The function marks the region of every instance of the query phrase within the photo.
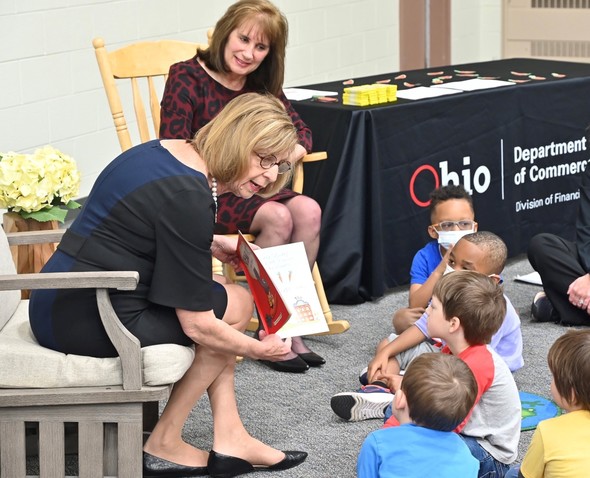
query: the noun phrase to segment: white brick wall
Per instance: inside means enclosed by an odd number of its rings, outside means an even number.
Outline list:
[[[451,39],[452,63],[457,64],[500,59],[502,48],[501,32],[502,28],[501,0],[452,0],[451,27]]]
[[[0,0],[0,142],[0,151],[11,150],[29,152],[40,145],[51,144],[74,157],[77,161],[83,177],[81,195],[86,195],[98,174],[120,151],[97,67],[91,42],[94,37],[102,36],[110,49],[142,39],[173,38],[205,42],[207,32],[233,0]],[[276,4],[289,18],[290,34],[287,56],[286,87],[394,71],[399,67],[398,35],[398,0],[276,0]],[[463,1],[464,11],[460,21],[468,22],[470,15],[475,15],[478,23],[480,11],[472,12]],[[500,0],[479,0],[485,3],[494,3]]]

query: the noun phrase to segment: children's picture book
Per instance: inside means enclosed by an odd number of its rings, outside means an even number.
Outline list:
[[[276,333],[283,338],[321,333],[329,330],[319,301],[307,259],[304,246],[302,242],[258,249],[254,250],[240,232],[238,242],[238,255],[255,303],[259,318],[268,334]]]

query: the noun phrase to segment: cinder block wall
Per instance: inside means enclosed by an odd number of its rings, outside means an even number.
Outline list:
[[[76,159],[82,174],[81,196],[87,195],[97,175],[120,151],[95,59],[92,38],[102,36],[110,49],[143,39],[173,38],[205,42],[207,31],[223,13],[233,0],[0,0],[0,151],[29,151],[45,144],[53,145]],[[290,33],[287,55],[286,86],[295,86],[393,71],[399,68],[399,38],[398,0],[275,0],[276,5],[289,17]],[[470,15],[479,16],[479,10],[473,13],[472,5],[466,6],[466,15],[461,16],[462,21],[468,21]],[[486,4],[500,0],[485,0]]]

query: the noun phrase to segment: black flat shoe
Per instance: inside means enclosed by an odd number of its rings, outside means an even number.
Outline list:
[[[143,452],[143,478],[157,478],[164,477],[175,478],[201,476],[207,476],[209,473],[207,467],[194,467],[177,464],[150,454],[146,452]]]
[[[231,478],[243,474],[256,471],[273,471],[286,470],[294,467],[304,462],[308,455],[306,452],[294,451],[283,451],[285,458],[272,466],[254,465],[243,459],[218,453],[212,450],[209,455],[207,467],[212,478]]]
[[[274,370],[283,372],[296,373],[303,373],[309,369],[309,365],[301,358],[298,356],[294,358],[288,360],[272,362],[272,361],[261,360],[261,362],[265,364]]]
[[[318,367],[326,363],[325,359],[314,352],[310,351],[311,352],[303,353],[299,353],[298,356],[302,359],[311,367]]]

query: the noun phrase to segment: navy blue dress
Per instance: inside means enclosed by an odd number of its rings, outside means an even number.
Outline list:
[[[175,312],[176,308],[197,311],[214,310],[216,317],[222,317],[227,304],[226,289],[212,280],[211,257],[210,249],[214,225],[214,202],[205,176],[181,163],[162,146],[158,139],[130,149],[115,159],[99,176],[83,208],[42,272],[128,270],[139,271],[140,283],[135,291],[110,291],[111,301],[121,321],[140,341],[142,346],[166,343],[188,345],[193,343],[183,332]],[[98,314],[94,289],[36,290],[31,295],[29,310],[32,331],[41,345],[61,352],[100,357],[116,356],[116,352],[104,330]]]

